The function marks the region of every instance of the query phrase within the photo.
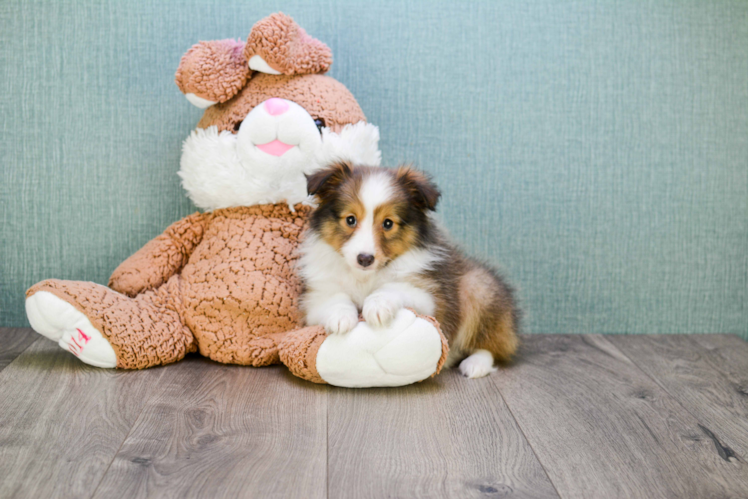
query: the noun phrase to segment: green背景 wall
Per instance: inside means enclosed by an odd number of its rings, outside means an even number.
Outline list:
[[[736,333],[748,338],[748,3],[743,1],[578,1],[526,0],[506,2],[356,1],[78,1],[8,1],[0,3],[0,120],[2,124],[0,196],[0,324],[25,326],[24,290],[35,282],[52,277],[105,283],[116,265],[178,218],[194,211],[177,178],[181,143],[202,114],[181,96],[172,78],[182,53],[199,40],[247,36],[254,21],[281,9],[333,49],[335,60],[330,74],[351,88],[370,121],[380,126],[385,164],[411,161],[432,173],[444,192],[439,212],[453,235],[469,251],[500,267],[517,286],[526,313],[525,332],[632,333]]]

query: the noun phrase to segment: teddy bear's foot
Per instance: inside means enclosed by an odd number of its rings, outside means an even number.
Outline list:
[[[446,358],[446,342],[435,322],[415,314],[408,309],[400,310],[388,328],[373,328],[361,321],[352,331],[344,335],[329,335],[320,346],[316,358],[316,369],[322,379],[332,385],[347,387],[390,387],[406,385],[423,380],[437,373]]]
[[[49,292],[40,291],[35,293],[26,299],[26,308],[27,316],[34,330],[44,336],[58,343],[60,347],[74,354],[83,362],[93,366],[104,368],[113,368],[117,365],[115,352],[111,345],[91,323],[87,317],[73,306]]]

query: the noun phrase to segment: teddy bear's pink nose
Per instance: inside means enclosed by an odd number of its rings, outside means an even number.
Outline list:
[[[278,98],[271,98],[266,100],[264,104],[266,110],[270,115],[275,116],[280,115],[284,113],[288,110],[289,106],[285,100]]]

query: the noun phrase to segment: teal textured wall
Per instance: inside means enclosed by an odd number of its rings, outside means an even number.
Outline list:
[[[331,74],[350,88],[370,120],[381,127],[383,159],[389,164],[411,160],[432,173],[445,191],[440,211],[453,234],[470,251],[500,265],[520,289],[528,332],[632,333],[729,332],[748,337],[748,1],[517,1],[513,2],[339,1],[92,1],[5,1],[0,4],[0,162],[0,325],[26,325],[22,292],[36,281],[51,277],[105,282],[116,265],[175,220],[195,210],[182,192],[177,175],[180,145],[201,115],[177,90],[172,77],[182,53],[198,40],[246,36],[254,21],[281,9],[333,49],[335,60]]]

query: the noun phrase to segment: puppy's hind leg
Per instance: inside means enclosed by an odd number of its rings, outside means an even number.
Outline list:
[[[460,289],[461,308],[464,312],[457,341],[463,353],[469,356],[459,365],[462,375],[471,378],[483,377],[496,370],[493,363],[508,361],[516,352],[519,342],[516,332],[518,315],[510,288],[496,275],[487,269],[476,267],[464,275]]]
[[[469,332],[464,341],[464,351],[470,355],[462,361],[459,366],[461,373],[468,378],[480,378],[497,370],[493,363],[497,361],[504,362],[509,360],[516,351],[518,344],[518,339],[514,327],[514,323],[511,312],[507,311],[496,316],[485,310],[481,321],[477,324],[477,331]],[[470,332],[473,336],[468,336]]]
[[[477,330],[472,338],[465,339],[467,344],[465,351],[471,354],[462,361],[459,367],[462,374],[469,378],[480,378],[495,371],[494,362],[498,361],[503,362],[508,361],[516,351],[519,343],[515,330],[513,316],[511,311],[505,311],[498,314],[493,314],[489,311],[485,311]]]

